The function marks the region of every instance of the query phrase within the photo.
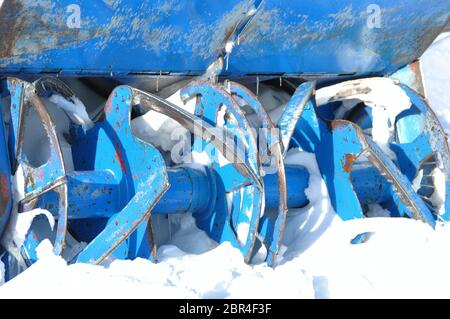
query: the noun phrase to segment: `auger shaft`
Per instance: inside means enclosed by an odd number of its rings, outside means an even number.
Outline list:
[[[113,174],[108,171],[97,171],[93,172],[73,172],[68,174],[69,202],[68,219],[95,218],[108,218],[124,207],[128,200],[127,195],[120,191],[120,182],[116,180]],[[217,195],[217,181],[212,174],[207,173],[206,168],[202,170],[187,167],[169,168],[168,173],[170,186],[168,190],[152,210],[152,214],[175,214],[192,212],[198,214],[208,214],[212,203]],[[373,168],[356,169],[352,176],[352,180],[355,190],[364,202],[383,202],[389,197],[388,184]],[[303,166],[286,165],[287,189],[287,200],[289,208],[297,208],[306,206],[309,202],[305,192],[309,184],[309,173]],[[268,174],[264,176],[265,196],[265,209],[276,209],[278,204],[278,181],[277,174]],[[56,207],[56,195],[49,193],[42,197],[40,206],[51,211]]]

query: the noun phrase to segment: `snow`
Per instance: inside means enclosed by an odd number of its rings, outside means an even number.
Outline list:
[[[70,98],[74,101],[69,101],[62,96],[57,94],[53,94],[49,99],[49,101],[55,104],[62,109],[67,112],[68,116],[76,123],[82,126],[86,130],[93,128],[94,124],[89,117],[87,113],[86,108],[82,102],[78,98],[74,97]]]
[[[438,211],[441,216],[445,213],[445,209],[446,185],[446,175],[443,170],[442,170],[438,167],[437,167],[432,171],[431,176],[432,174],[434,182],[435,186],[435,190],[430,198],[430,200],[433,206],[439,208]]]
[[[427,97],[432,108],[446,131],[447,135],[450,135],[450,84],[450,63],[448,63],[450,54],[450,32],[447,32],[440,35],[422,57],[421,62]]]
[[[318,106],[325,104],[330,101],[344,101],[343,106],[337,110],[336,118],[341,118],[360,101],[371,107],[373,121],[372,122],[372,138],[382,149],[387,154],[393,159],[397,158],[390,148],[389,143],[395,129],[394,123],[398,114],[411,107],[411,101],[405,92],[398,86],[394,80],[387,78],[370,78],[360,80],[348,81],[344,82],[317,90],[316,97]],[[348,92],[352,94],[343,95]]]
[[[15,203],[14,208],[11,214],[8,227],[4,233],[1,239],[1,245],[8,251],[10,255],[15,257],[18,262],[18,267],[22,268],[22,269],[26,268],[22,258],[20,250],[18,247],[21,247],[29,230],[32,223],[36,216],[41,215],[46,216],[49,224],[52,229],[54,228],[55,221],[51,213],[45,210],[41,209],[35,209],[27,212],[17,213],[17,203]]]
[[[181,142],[184,143],[190,138],[189,132],[176,121],[170,118],[165,115],[152,110],[150,110],[142,116],[136,118],[132,120],[131,125],[132,131],[134,135],[147,142],[166,151],[170,151],[176,144]],[[182,108],[191,113],[194,113],[195,109],[195,98],[191,99],[185,103],[182,102],[180,95],[180,91],[179,90],[167,98],[168,101]]]
[[[33,220],[36,216],[40,215],[44,215],[46,216],[50,226],[53,230],[55,222],[53,217],[47,210],[39,209],[35,209],[30,211],[24,212],[18,214],[14,214],[10,220],[11,224],[15,225],[15,228],[9,227],[8,230],[14,230],[10,233],[8,232],[3,236],[2,241],[7,240],[11,238],[17,246],[21,246],[23,243]]]
[[[43,241],[38,248],[39,261],[17,277],[0,288],[0,298],[58,297],[71,298],[249,298],[406,298],[450,298],[450,277],[445,270],[450,267],[450,225],[438,224],[435,230],[423,223],[413,220],[401,218],[385,218],[386,212],[375,204],[369,208],[369,213],[375,218],[342,222],[332,210],[325,184],[320,175],[314,155],[293,150],[288,152],[286,163],[304,165],[310,173],[309,185],[306,194],[310,202],[306,207],[290,211],[287,221],[282,254],[275,269],[262,262],[259,253],[253,265],[246,265],[240,252],[227,243],[217,245],[203,232],[198,230],[191,215],[171,215],[169,222],[174,230],[167,242],[158,249],[159,262],[155,264],[143,259],[128,261],[115,260],[107,267],[78,264],[68,265],[62,258],[53,255],[51,242]],[[449,133],[450,127],[450,83],[448,58],[450,47],[450,36],[446,33],[424,55],[423,66],[430,104]],[[165,149],[170,149],[171,119],[149,113],[133,121],[133,130]],[[351,244],[352,239],[362,233],[370,233],[370,240],[360,244]],[[38,212],[32,212],[20,225],[19,230],[25,229],[32,215]],[[161,130],[169,136],[166,140],[157,138],[156,132]],[[442,180],[442,176],[435,170],[434,176],[438,185]],[[380,95],[390,98],[394,91],[382,91]],[[398,94],[399,108],[405,107],[406,103]],[[381,142],[386,141],[386,135],[375,133]],[[0,273],[4,274],[4,266],[0,262]],[[376,104],[385,107],[388,102]]]
[[[13,188],[13,196],[14,200],[13,207],[9,221],[9,224],[1,239],[1,244],[11,255],[18,257],[20,254],[18,247],[22,245],[33,221],[36,216],[41,215],[45,215],[51,228],[54,228],[55,221],[52,215],[48,211],[41,209],[36,209],[18,214],[18,202],[24,198],[25,186],[22,166],[19,165],[15,175],[14,175],[12,180]]]

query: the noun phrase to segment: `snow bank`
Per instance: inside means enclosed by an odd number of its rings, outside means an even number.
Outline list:
[[[156,264],[140,259],[133,261],[113,261],[109,267],[76,264],[68,266],[63,259],[52,254],[50,242],[43,242],[39,247],[39,261],[21,275],[4,285],[0,290],[0,298],[23,297],[73,297],[174,298],[178,297],[209,298],[271,298],[291,297],[298,298],[331,297],[417,297],[450,296],[448,289],[450,278],[438,270],[450,265],[450,255],[446,248],[450,243],[450,231],[447,226],[441,226],[435,231],[423,223],[407,219],[377,218],[342,222],[332,211],[325,185],[321,178],[313,155],[290,150],[286,162],[304,164],[310,172],[310,186],[307,192],[310,204],[289,216],[284,240],[285,252],[274,270],[264,263],[249,265],[245,264],[239,251],[226,243],[217,246],[201,231],[196,228],[191,215],[179,216],[179,227],[168,244],[160,247],[158,253],[160,261]],[[368,243],[353,246],[350,241],[357,235],[366,232],[373,233]]]
[[[406,219],[378,218],[341,222],[333,213],[321,210],[329,208],[329,201],[324,192],[311,196],[312,202],[302,213],[289,217],[285,241],[287,250],[279,264],[274,270],[264,264],[246,265],[239,251],[227,243],[218,246],[205,244],[206,236],[187,220],[182,221],[184,228],[174,234],[172,244],[160,247],[158,253],[160,262],[155,264],[143,259],[132,261],[113,261],[108,268],[97,266],[78,264],[67,266],[63,259],[52,254],[50,242],[45,241],[39,247],[39,261],[21,275],[4,285],[0,290],[0,298],[25,297],[57,297],[154,298],[274,298],[377,297],[450,297],[450,276],[441,270],[450,266],[450,254],[447,249],[450,243],[450,226],[439,225],[435,231],[421,222]],[[357,235],[366,232],[372,233],[370,240],[364,244],[353,245],[349,242]],[[183,243],[205,246],[196,253],[187,253],[180,249]]]
[[[159,249],[160,263],[155,264],[143,259],[131,261],[115,261],[107,268],[83,264],[67,265],[63,259],[52,254],[52,247],[48,241],[44,241],[39,247],[40,260],[17,278],[5,284],[0,291],[0,298],[10,298],[14,296],[25,298],[30,297],[57,297],[88,298],[94,297],[111,298],[180,298],[184,297],[201,298],[219,298],[244,296],[261,297],[280,297],[294,295],[313,298],[312,279],[301,272],[290,275],[292,266],[286,265],[274,270],[263,265],[254,267],[244,264],[242,254],[228,244],[222,244],[215,249],[200,255],[187,254],[174,246],[164,246]]]

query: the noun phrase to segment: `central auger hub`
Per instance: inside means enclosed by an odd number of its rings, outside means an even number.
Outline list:
[[[159,231],[152,220],[156,215],[192,213],[198,227],[218,243],[229,242],[241,251],[247,263],[259,251],[265,251],[267,264],[274,265],[280,252],[289,209],[306,206],[309,202],[305,192],[309,183],[309,172],[301,165],[284,165],[284,159],[289,149],[294,147],[315,154],[334,209],[344,220],[368,216],[369,205],[378,204],[391,211],[394,216],[409,216],[433,225],[438,220],[446,220],[449,209],[449,151],[439,123],[422,98],[406,87],[385,79],[407,95],[412,103],[396,116],[388,143],[377,143],[375,106],[356,93],[367,92],[367,82],[350,83],[350,87],[331,87],[330,92],[316,104],[315,84],[311,82],[302,83],[296,90],[277,123],[273,122],[255,95],[241,84],[228,81],[223,84],[201,81],[191,82],[180,91],[180,98],[185,101],[195,98],[195,110],[190,112],[159,97],[128,86],[119,86],[111,93],[99,118],[89,127],[72,120],[69,134],[63,137],[70,145],[69,159],[62,149],[61,136],[41,99],[57,95],[72,103],[76,96],[64,83],[53,78],[43,78],[32,84],[11,77],[2,83],[3,111],[0,126],[0,196],[0,230],[4,235],[9,220],[11,229],[13,217],[39,207],[50,212],[58,222],[53,229],[32,223],[25,239],[3,256],[5,264],[10,265],[13,259],[26,267],[37,261],[36,248],[43,239],[50,239],[54,244],[54,253],[63,256],[69,262],[101,264],[110,259],[157,259],[155,233]],[[178,122],[193,138],[189,149],[203,158],[202,165],[183,164],[168,166],[159,150],[133,135],[131,127],[132,114],[137,117],[149,111],[161,113]],[[50,144],[47,162],[32,166],[24,151],[25,131],[29,111],[34,111],[40,120]],[[66,250],[69,241],[88,243],[75,253],[68,254]],[[444,174],[444,186],[436,182],[436,168]],[[361,100],[350,107],[338,104],[346,99]],[[256,115],[251,123],[248,118],[249,113]],[[408,127],[415,125],[416,129],[408,134]],[[23,185],[16,182],[23,177]]]

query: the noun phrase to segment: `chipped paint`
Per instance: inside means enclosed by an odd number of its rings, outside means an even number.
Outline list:
[[[350,154],[345,154],[345,159],[342,163],[342,167],[345,172],[350,173],[352,169],[353,163],[358,156],[359,155],[348,153]]]
[[[116,149],[115,159],[119,162],[121,170],[125,174],[127,173],[127,169],[126,168],[124,159],[122,149],[121,151],[120,146],[117,146]]]
[[[103,0],[104,3],[108,6],[113,9],[117,9],[120,4],[121,4],[121,0]]]
[[[28,0],[11,0],[4,3],[0,10],[0,21],[2,21],[2,27],[0,30],[0,36],[2,40],[0,44],[0,66],[4,66],[11,63],[14,64],[30,61],[33,57],[26,58],[25,55],[36,55],[50,49],[57,48],[61,48],[82,43],[88,40],[100,35],[96,28],[83,29],[71,29],[66,26],[65,14],[62,8],[55,9],[55,4],[49,0],[32,1]],[[84,22],[89,25],[89,20]],[[32,39],[29,34],[33,34]]]
[[[0,218],[6,213],[5,211],[9,202],[10,202],[11,197],[10,192],[9,176],[3,175],[0,174]]]
[[[62,69],[69,72],[83,69],[84,75],[93,70],[97,73],[175,71],[183,74],[204,71],[224,48],[226,39],[233,31],[253,1],[249,0],[235,0],[221,4],[207,3],[199,1],[187,2],[177,0],[132,2],[123,0],[97,0],[88,10],[83,2],[79,2],[82,9],[82,26],[79,30],[65,27],[65,8],[55,1],[12,0],[5,3],[0,12],[0,21],[8,26],[1,35],[8,40],[0,43],[0,66],[11,68],[24,68],[37,71],[41,68]],[[422,0],[411,7],[408,3],[394,4],[383,0],[379,3],[383,20],[383,29],[369,29],[366,24],[368,16],[364,2],[349,1],[331,6],[318,5],[314,10],[306,3],[280,3],[269,0],[263,2],[253,19],[238,39],[240,44],[234,50],[227,73],[276,72],[330,74],[380,72],[390,72],[418,58],[445,24],[448,17],[444,12],[445,3],[438,3],[433,11],[419,12],[420,8],[433,6]],[[122,56],[135,56],[135,60],[130,62],[116,57],[114,50],[129,53]],[[61,60],[54,49],[67,50],[68,61]],[[81,63],[78,59],[81,54],[88,54],[92,61]],[[90,9],[95,3],[101,11]],[[37,34],[31,39],[28,34]]]

